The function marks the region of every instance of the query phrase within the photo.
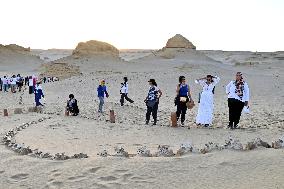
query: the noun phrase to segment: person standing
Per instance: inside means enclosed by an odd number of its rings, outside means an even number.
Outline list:
[[[121,87],[120,94],[121,92],[121,97],[120,102],[122,107],[124,104],[124,99],[131,103],[134,103],[134,101],[129,98],[128,95],[128,78],[126,77],[122,78],[125,80],[123,81],[125,82],[121,83]]]
[[[8,81],[7,76],[4,76],[2,80],[3,88],[3,92],[8,92]]]
[[[157,123],[157,114],[158,110],[159,100],[162,95],[162,91],[157,87],[157,83],[156,83],[155,79],[150,79],[148,82],[150,86],[149,89],[148,94],[145,100],[143,101],[145,102],[147,107],[146,118],[146,124],[147,126],[149,124],[151,113],[154,121],[153,125],[156,125]]]
[[[16,89],[17,79],[15,75],[13,75],[10,80],[11,87],[11,91],[12,93],[16,93]]]
[[[106,96],[108,99],[109,95],[107,91],[107,87],[105,85],[105,80],[102,80],[100,83],[100,84],[97,89],[98,96],[99,100],[99,107],[98,111],[99,113],[103,113],[104,97]]]
[[[43,89],[42,91],[42,86],[40,84],[42,83],[38,82],[36,83],[38,84],[36,84],[34,92],[35,96],[35,100],[36,106],[43,106],[43,103],[42,105],[40,101],[43,97],[44,99]]]
[[[3,84],[2,79],[0,76],[0,91],[2,91]]]
[[[242,111],[244,107],[244,106],[248,106],[250,93],[248,85],[243,79],[242,73],[241,72],[237,72],[235,80],[230,82],[226,87],[226,93],[228,96],[229,117],[229,123],[228,128],[233,129],[239,128],[238,127],[238,125]]]
[[[175,101],[175,103],[177,107],[176,116],[177,114],[177,121],[181,116],[181,126],[184,127],[185,116],[187,112],[187,103],[192,100],[193,101],[191,97],[190,89],[188,84],[186,84],[186,80],[184,76],[180,76],[179,79],[179,83],[177,86],[176,91],[177,95]]]
[[[24,79],[20,76],[22,75],[18,74],[17,79],[19,91],[20,93],[23,86],[24,82]]]
[[[215,87],[216,85],[220,80],[220,78],[216,76],[215,77],[211,75],[207,75],[206,77],[195,80],[196,85],[197,84],[200,84],[202,87],[202,91],[200,96],[200,100],[197,117],[196,118],[196,124],[198,125],[202,125],[205,127],[209,127],[212,123],[213,117],[214,99],[213,99]]]
[[[34,90],[34,87],[33,80],[32,76],[29,76],[28,82],[29,88],[29,94],[33,94]]]

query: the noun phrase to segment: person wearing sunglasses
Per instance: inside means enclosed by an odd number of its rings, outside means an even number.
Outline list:
[[[177,107],[176,115],[177,117],[177,121],[181,116],[181,126],[184,127],[185,117],[185,116],[187,112],[187,101],[188,103],[191,99],[192,100],[189,86],[190,85],[186,84],[186,80],[184,76],[180,76],[179,79],[179,83],[177,86],[176,91],[177,95],[175,101],[175,103]]]
[[[150,79],[148,82],[150,86],[149,89],[148,93],[144,101],[146,104],[147,109],[146,116],[146,124],[147,126],[149,124],[151,113],[154,121],[153,125],[156,125],[157,123],[157,115],[158,111],[159,99],[160,99],[162,95],[162,91],[159,89],[155,80],[156,79]]]
[[[229,117],[229,123],[228,128],[233,129],[239,128],[238,127],[238,126],[241,114],[244,107],[244,106],[248,106],[250,93],[248,85],[243,79],[242,73],[241,72],[237,72],[235,80],[230,82],[226,87],[226,93],[228,96]]]
[[[212,125],[213,115],[214,101],[214,97],[213,99],[216,84],[220,81],[220,78],[216,76],[208,75],[206,77],[195,80],[196,85],[197,84],[200,84],[202,87],[202,91],[200,95],[200,100],[199,104],[198,113],[196,117],[196,124],[200,126],[201,125],[205,127],[210,127],[208,126]]]

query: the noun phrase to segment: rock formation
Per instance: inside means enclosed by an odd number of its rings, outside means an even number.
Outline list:
[[[180,34],[176,34],[176,35],[168,40],[166,45],[165,48],[181,48],[192,49],[196,49],[196,47],[187,39],[181,35]]]
[[[75,49],[72,54],[72,55],[76,57],[87,56],[93,56],[104,55],[116,57],[119,57],[119,50],[115,47],[107,43],[99,41],[93,40],[85,42],[80,42]]]
[[[26,48],[23,47],[15,44],[3,45],[0,44],[0,50],[8,50],[16,52],[30,52],[30,47]]]

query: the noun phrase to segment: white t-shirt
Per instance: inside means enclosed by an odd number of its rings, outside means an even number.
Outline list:
[[[18,78],[11,78],[11,85],[16,85],[17,79]]]
[[[33,79],[29,79],[29,86],[33,86]]]
[[[121,93],[126,94],[128,94],[128,83],[127,83],[123,84],[123,86],[121,88]]]
[[[3,85],[7,85],[8,83],[8,82],[7,78],[2,78],[2,83]]]
[[[244,84],[243,95],[241,98],[236,92],[236,88],[235,81],[231,81],[226,87],[226,93],[228,94],[228,98],[233,98],[243,102],[248,101],[249,101],[249,88],[247,83],[245,81]]]

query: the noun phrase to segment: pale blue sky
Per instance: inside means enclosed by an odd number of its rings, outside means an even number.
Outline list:
[[[197,49],[230,50],[273,51],[281,50],[284,51],[284,28],[283,24],[284,16],[284,0],[24,0],[0,0],[0,16],[1,20],[0,35],[0,43],[5,44],[15,43],[21,45],[33,48],[74,48],[78,42],[94,39],[108,42],[119,48],[137,48],[141,49],[158,48],[162,48],[165,44],[168,38],[178,33],[182,34],[196,45]]]

